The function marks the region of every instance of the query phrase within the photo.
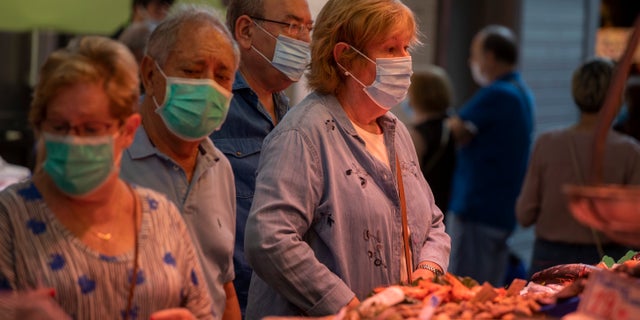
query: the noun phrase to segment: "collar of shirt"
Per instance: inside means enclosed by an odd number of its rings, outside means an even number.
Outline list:
[[[244,99],[252,102],[248,105],[257,107],[262,113],[268,114],[261,104],[258,100],[257,96],[254,91],[249,85],[244,77],[240,71],[236,71],[235,78],[232,88],[233,96],[240,96]],[[275,104],[276,114],[279,119],[278,120],[282,119],[286,113],[290,108],[290,101],[284,92],[275,92],[273,96]]]
[[[520,79],[520,74],[516,71],[511,71],[497,78],[496,81],[519,81]]]
[[[143,126],[140,126],[137,130],[134,138],[134,142],[127,150],[133,160],[139,159],[155,155],[162,158],[169,159],[171,158],[169,157],[156,148],[149,138]],[[222,155],[218,152],[209,138],[205,138],[198,146],[200,155],[198,155],[208,162],[217,162]]]
[[[344,128],[346,132],[352,136],[357,136],[359,137],[355,128],[348,116],[335,96],[331,95],[326,95],[327,103],[325,103],[329,111],[336,120],[339,126],[340,127]],[[390,112],[387,112],[382,116],[377,119],[378,123],[382,128],[384,134],[390,133],[393,134],[396,128],[396,121],[398,121],[397,117]]]

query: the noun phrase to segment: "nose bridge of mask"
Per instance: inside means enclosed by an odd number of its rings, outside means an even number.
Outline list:
[[[382,75],[408,75],[410,76],[413,72],[411,66],[412,60],[410,55],[405,57],[387,58],[376,58],[376,70],[377,74]],[[409,67],[410,71],[406,72]]]
[[[171,85],[175,84],[179,85],[182,84],[192,86],[199,86],[206,85],[214,87],[215,89],[227,99],[231,98],[232,93],[228,90],[215,81],[211,79],[207,78],[198,79],[175,77],[171,77],[166,75],[160,67],[156,60],[155,62],[156,66],[165,79],[166,81],[166,86],[164,104],[167,101],[172,90]],[[176,92],[182,94],[188,94],[188,92]],[[158,104],[153,96],[155,103]]]
[[[111,144],[115,138],[113,135],[109,135],[90,137],[83,137],[71,135],[62,136],[48,133],[44,131],[43,135],[46,141],[57,142],[73,145],[98,145]],[[117,135],[118,133],[114,134]]]
[[[278,51],[285,52],[291,56],[297,58],[306,60],[310,59],[309,50],[309,43],[281,34],[276,38],[276,47],[275,51],[278,52]],[[282,55],[274,55],[274,61],[278,57],[282,57]]]

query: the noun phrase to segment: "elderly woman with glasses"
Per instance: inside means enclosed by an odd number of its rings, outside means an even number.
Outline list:
[[[412,73],[412,64],[409,49],[417,43],[416,24],[412,11],[398,0],[329,0],[318,16],[312,37],[309,85],[314,91],[290,111],[264,141],[257,178],[254,200],[245,231],[246,256],[254,271],[249,294],[247,317],[255,320],[267,315],[297,315],[324,316],[336,313],[345,306],[356,305],[377,287],[431,277],[446,270],[449,258],[450,240],[444,231],[443,217],[423,176],[409,132],[389,110],[405,98]]]
[[[141,118],[135,111],[139,94],[139,84],[136,61],[124,45],[107,38],[92,36],[74,40],[65,48],[52,53],[42,67],[31,108],[30,119],[38,141],[38,155],[33,178],[11,186],[0,193],[0,288],[5,291],[0,296],[0,312],[5,316],[20,318],[40,313],[56,319],[64,318],[63,314],[76,319],[168,319],[214,319],[211,301],[192,242],[176,208],[165,196],[145,188],[129,185],[119,178],[120,159],[123,152],[131,143]]]

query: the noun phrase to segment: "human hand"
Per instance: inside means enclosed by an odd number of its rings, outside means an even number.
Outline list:
[[[412,274],[412,277],[411,282],[413,282],[419,279],[427,280],[431,280],[435,277],[435,273],[429,270],[421,268],[417,268]]]
[[[150,320],[195,320],[195,316],[187,309],[183,308],[173,308],[171,309],[165,309],[154,313],[150,315]]]
[[[457,116],[453,116],[448,118],[445,122],[446,126],[449,128],[455,139],[457,144],[463,145],[469,142],[478,131],[472,123],[463,121],[462,119]]]
[[[14,319],[47,320],[61,319],[62,320],[71,319],[62,309],[53,298],[55,295],[55,290],[52,288],[39,288],[39,289],[16,292],[8,292],[0,294],[0,311],[4,314],[14,314]]]
[[[357,307],[360,303],[359,299],[356,297],[352,298],[350,301],[346,306],[349,310],[350,309]]]

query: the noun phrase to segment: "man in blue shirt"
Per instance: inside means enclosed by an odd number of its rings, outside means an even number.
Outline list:
[[[453,181],[452,194],[449,209],[452,213],[446,224],[452,241],[450,271],[462,276],[470,276],[480,282],[488,281],[495,286],[502,286],[508,262],[508,247],[506,241],[515,228],[515,203],[526,171],[533,131],[533,96],[516,70],[518,51],[515,35],[504,26],[488,26],[480,31],[472,40],[470,66],[474,80],[482,87],[460,110],[458,116],[451,119],[449,125],[460,143]]]
[[[244,256],[244,247],[245,225],[252,203],[255,186],[255,179],[263,140],[281,119],[290,108],[288,99],[283,91],[293,83],[299,80],[310,61],[308,45],[312,23],[311,15],[306,0],[257,0],[253,1],[231,0],[227,9],[227,24],[240,47],[241,61],[232,90],[234,94],[226,120],[220,130],[213,133],[211,137],[215,144],[226,156],[230,162],[234,172],[236,191],[236,236],[233,262],[235,270],[234,283],[243,315],[246,307],[248,292],[252,271]]]

